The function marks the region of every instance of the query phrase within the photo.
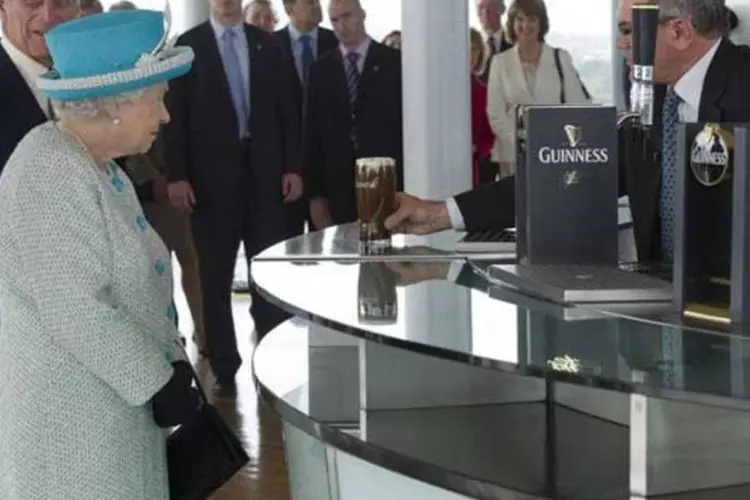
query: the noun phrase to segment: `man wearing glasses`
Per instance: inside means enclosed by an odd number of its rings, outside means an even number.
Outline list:
[[[36,78],[50,69],[52,65],[51,58],[44,39],[44,34],[57,24],[77,17],[80,11],[78,0],[0,0],[0,21],[5,36],[0,40],[0,94],[2,98],[0,108],[0,172],[19,141],[24,137],[29,130],[51,118],[51,107],[48,101],[36,88]]]

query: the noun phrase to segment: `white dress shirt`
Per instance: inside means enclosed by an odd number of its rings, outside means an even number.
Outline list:
[[[699,115],[700,103],[704,82],[711,63],[721,42],[719,38],[714,44],[698,62],[685,73],[674,85],[674,90],[681,100],[678,110],[680,122],[685,123],[694,123],[698,121]]]
[[[340,48],[341,52],[344,59],[345,67],[347,63],[346,58],[349,53],[358,53],[360,56],[357,64],[360,75],[363,73],[365,61],[368,52],[371,44],[371,38],[366,37],[360,46],[354,50],[350,50],[341,45],[340,44]]]
[[[217,22],[212,16],[209,21],[212,26],[222,60],[224,57],[224,41],[222,37],[226,31],[230,30],[235,32],[236,35],[233,42],[234,48],[237,54],[244,84],[249,94],[250,78],[249,48],[244,26],[244,22],[241,21],[233,26],[226,27]]]
[[[14,65],[18,70],[34,95],[40,107],[46,116],[49,118],[49,102],[45,95],[39,90],[36,82],[38,77],[50,70],[24,53],[12,44],[7,37],[1,37],[0,43]]]

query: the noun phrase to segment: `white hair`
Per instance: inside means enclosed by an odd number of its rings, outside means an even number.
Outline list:
[[[147,89],[140,89],[108,97],[101,97],[77,100],[64,100],[58,101],[52,100],[52,105],[57,116],[71,115],[88,118],[112,118],[110,111],[124,104],[129,104],[138,100],[146,93]]]
[[[720,35],[726,32],[728,27],[728,18],[725,4],[725,0],[659,0],[658,3],[661,11],[659,16],[663,18],[677,17],[690,19],[691,23],[696,31],[700,34],[706,36],[715,36]]]

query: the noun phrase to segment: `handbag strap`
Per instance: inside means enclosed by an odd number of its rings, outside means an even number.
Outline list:
[[[566,104],[565,91],[565,81],[564,74],[560,58],[560,52],[559,48],[554,48],[554,56],[556,68],[559,76],[560,84],[560,104]]]
[[[560,100],[561,104],[566,104],[565,91],[565,82],[564,73],[560,57],[560,49],[555,47],[554,51],[554,55],[555,63],[559,77],[561,86],[560,93]],[[575,75],[584,95],[587,100],[591,100],[591,95],[587,88],[580,77],[577,71],[575,71]]]

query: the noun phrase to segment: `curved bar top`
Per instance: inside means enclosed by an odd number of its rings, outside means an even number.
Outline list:
[[[361,338],[445,359],[506,372],[524,374],[624,392],[711,405],[750,408],[750,340],[737,336],[663,325],[597,311],[559,306],[529,297],[510,289],[501,290],[502,300],[487,295],[488,284],[475,266],[458,257],[430,260],[423,251],[416,260],[407,252],[400,257],[383,261],[343,260],[297,261],[295,253],[288,261],[255,259],[251,268],[253,283],[264,296],[294,314]],[[296,244],[304,244],[305,239],[320,239],[320,234],[313,234],[295,238]],[[338,245],[357,246],[345,237]]]
[[[461,499],[505,500],[628,500],[653,497],[635,495],[631,478],[633,429],[615,420],[609,420],[552,402],[549,398],[523,401],[468,405],[457,395],[450,396],[438,407],[421,407],[419,395],[414,394],[399,408],[374,409],[362,407],[363,393],[342,402],[336,388],[360,377],[363,345],[359,347],[360,367],[355,363],[341,370],[341,347],[311,345],[306,321],[294,318],[279,326],[262,340],[254,353],[253,370],[259,394],[285,424],[301,431],[317,442],[376,467],[437,488],[417,498],[459,500],[455,495],[442,496],[438,491],[458,493]],[[750,487],[747,483],[706,491],[692,490],[658,494],[659,500],[728,500],[748,498]],[[378,498],[415,498],[391,486],[387,475],[373,474],[379,478],[373,487],[391,493]],[[332,401],[357,418],[344,423],[331,421],[330,410],[324,406]],[[345,458],[337,455],[336,474],[346,475]],[[364,498],[355,488],[354,493],[328,497],[345,500]],[[445,366],[436,365],[425,377],[438,377]],[[360,391],[379,392],[372,382],[366,388],[360,383]],[[421,355],[411,352],[414,362],[419,364]],[[331,369],[338,361],[340,370]],[[670,475],[664,466],[660,473]],[[309,480],[310,472],[306,471],[303,475]],[[291,476],[292,484],[300,480]]]

